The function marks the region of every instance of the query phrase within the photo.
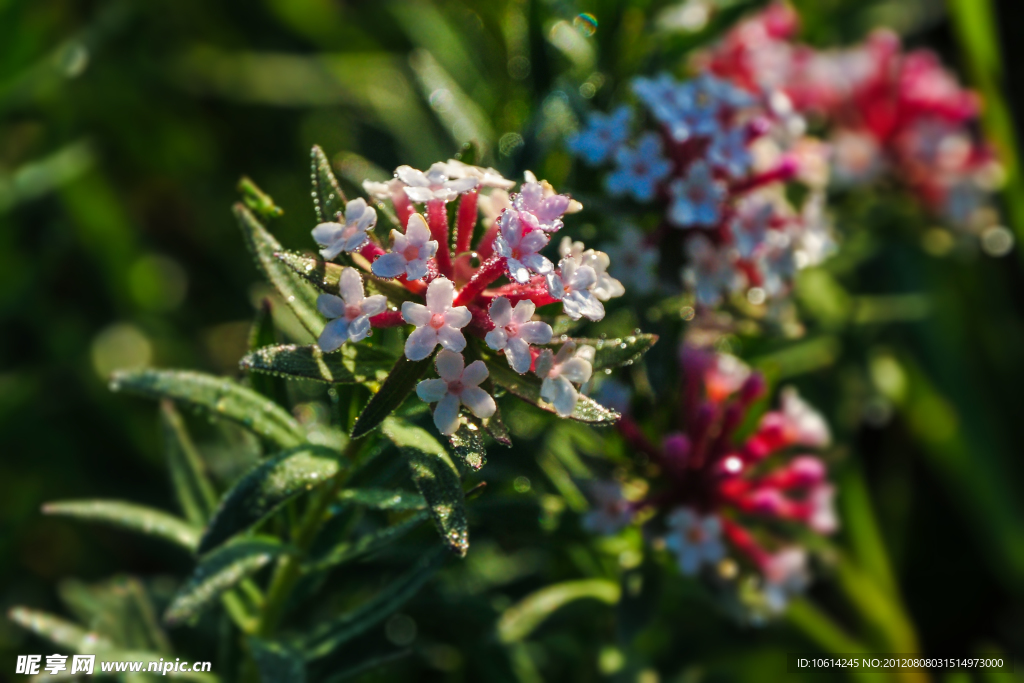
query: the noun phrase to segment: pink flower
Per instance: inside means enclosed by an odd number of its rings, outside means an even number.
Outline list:
[[[531,229],[523,222],[520,212],[516,210],[506,210],[500,217],[500,231],[494,243],[494,248],[498,255],[505,258],[507,271],[510,277],[521,284],[529,281],[531,271],[541,274],[550,273],[553,267],[550,260],[538,253],[549,241],[549,236],[540,230]]]
[[[442,162],[437,162],[430,167],[426,173],[405,165],[398,167],[395,172],[397,177],[406,184],[405,193],[411,201],[422,203],[434,200],[446,202],[453,200],[460,194],[470,191],[478,186],[479,180],[474,177],[463,177],[455,179],[449,179],[449,170],[446,164]]]
[[[413,302],[405,301],[402,306],[402,316],[405,321],[417,327],[407,338],[405,346],[405,356],[414,361],[425,359],[440,344],[449,351],[460,352],[466,347],[466,341],[461,329],[471,322],[472,316],[466,306],[452,307],[454,296],[454,286],[448,278],[440,277],[431,282],[426,291],[426,306]]]
[[[324,247],[320,252],[323,257],[329,260],[334,258],[343,251],[348,252],[356,251],[368,242],[367,232],[375,226],[377,218],[375,209],[369,207],[363,197],[347,202],[345,212],[345,225],[334,222],[327,222],[317,225],[312,232],[312,236],[317,243]]]
[[[324,352],[331,352],[337,349],[347,341],[357,342],[369,336],[371,328],[369,317],[383,312],[388,304],[384,295],[364,296],[363,283],[357,271],[352,268],[343,268],[338,288],[342,298],[328,294],[320,294],[316,303],[318,311],[326,317],[333,318],[323,329],[317,343]]]
[[[465,367],[462,354],[446,350],[441,350],[434,364],[440,378],[424,380],[418,383],[416,390],[418,397],[425,402],[436,404],[433,415],[435,425],[443,435],[452,435],[458,428],[460,407],[464,405],[476,416],[483,419],[491,417],[496,412],[496,405],[492,397],[478,386],[488,375],[487,367],[480,359]]]
[[[535,374],[543,379],[541,390],[541,397],[552,405],[559,416],[567,417],[572,414],[579,400],[579,394],[575,386],[588,382],[593,372],[592,362],[595,354],[595,348],[585,345],[577,348],[574,342],[568,342],[554,355],[550,349],[543,350],[535,364]]]
[[[383,278],[395,278],[404,274],[409,281],[424,278],[428,272],[427,261],[433,258],[438,248],[438,242],[430,239],[430,232],[425,220],[421,214],[413,214],[408,221],[405,234],[392,230],[393,245],[391,251],[378,257],[372,264],[372,272],[377,276]]]
[[[497,297],[489,307],[489,316],[496,327],[485,336],[485,341],[490,348],[496,350],[503,350],[510,367],[520,374],[528,372],[532,363],[530,344],[545,344],[551,341],[552,329],[550,325],[544,322],[531,320],[536,308],[533,302],[525,299],[518,302],[513,309],[507,297]]]
[[[716,514],[702,515],[690,508],[678,507],[665,519],[669,530],[665,538],[666,547],[675,554],[681,573],[688,575],[695,575],[703,564],[715,564],[725,557],[725,547],[721,540],[722,522]]]

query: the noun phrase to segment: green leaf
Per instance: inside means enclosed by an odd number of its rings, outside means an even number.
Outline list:
[[[355,609],[316,628],[306,641],[305,652],[307,659],[315,659],[327,655],[343,644],[363,633],[392,614],[408,601],[441,566],[445,558],[441,548],[437,547],[424,555],[414,567],[384,588],[372,599]]]
[[[361,489],[345,489],[339,495],[337,500],[379,510],[393,510],[398,511],[421,510],[426,508],[426,502],[422,495],[408,491],[389,489],[363,488]]]
[[[220,595],[256,572],[287,551],[287,547],[274,537],[260,536],[240,539],[220,547],[200,560],[188,581],[177,593],[165,613],[164,618],[167,623],[174,625],[194,618],[207,608],[215,604]]]
[[[59,586],[60,598],[77,619],[89,629],[108,639],[118,647],[126,649],[158,652],[167,656],[172,650],[168,637],[160,626],[155,607],[146,588],[139,579],[129,576],[118,576],[106,581],[91,585],[72,579],[62,581]]]
[[[109,385],[112,391],[121,391],[158,399],[167,398],[205,412],[211,415],[236,422],[283,448],[293,447],[305,441],[305,431],[283,408],[256,392],[226,379],[192,371],[159,370],[146,369],[115,372]]]
[[[464,416],[460,416],[460,424],[456,432],[449,437],[450,443],[457,458],[467,467],[475,471],[480,470],[486,463],[486,451],[483,440],[483,426],[477,420]]]
[[[357,419],[352,432],[352,438],[360,438],[374,429],[405,401],[429,367],[433,354],[420,361],[412,361],[404,356],[400,357],[377,393],[373,395]]]
[[[335,177],[329,160],[324,152],[318,145],[313,145],[311,152],[312,176],[314,205],[319,223],[336,221],[336,213],[344,213],[346,198]]]
[[[588,579],[584,580],[569,581],[545,587],[529,595],[505,611],[498,622],[497,627],[499,638],[506,643],[521,641],[527,637],[554,612],[566,604],[584,598],[593,598],[609,604],[617,603],[621,593],[619,585],[607,579]]]
[[[429,513],[423,512],[413,515],[398,523],[373,533],[366,534],[353,541],[346,541],[338,544],[309,563],[305,569],[310,572],[321,571],[345,563],[380,550],[418,526],[429,517]]]
[[[74,500],[46,503],[42,509],[44,514],[67,516],[92,521],[101,522],[165,539],[191,551],[196,549],[201,530],[176,517],[165,512],[127,502],[107,500]]]
[[[595,358],[592,364],[595,371],[632,364],[648,351],[658,340],[658,335],[652,334],[637,334],[624,337],[608,339],[592,338],[568,338],[546,345],[555,352],[565,343],[570,341],[575,342],[576,346],[588,345],[595,349]]]
[[[306,679],[305,663],[300,652],[280,643],[272,642],[253,637],[249,637],[248,641],[252,658],[256,665],[261,683],[304,683]]]
[[[284,214],[283,210],[275,204],[271,197],[265,193],[247,176],[243,176],[239,181],[237,188],[242,195],[244,204],[262,220],[268,220],[280,217]]]
[[[322,332],[325,322],[316,309],[317,292],[275,257],[276,253],[282,251],[282,246],[264,227],[245,205],[235,203],[233,211],[240,226],[248,248],[256,261],[257,268],[276,289],[304,327],[316,338]]]
[[[236,534],[243,532],[258,523],[292,498],[327,481],[339,472],[339,453],[326,448],[317,446],[303,446],[281,454],[258,465],[242,477],[225,495],[200,541],[198,549],[199,553],[206,553],[220,545]]]
[[[278,261],[322,292],[338,296],[341,273],[345,266],[325,261],[321,256],[312,257],[281,250],[273,255]],[[365,273],[361,273],[364,277],[364,281],[368,294],[384,294],[392,304],[399,304],[405,301],[421,301],[407,289],[396,281],[378,279]]]
[[[279,377],[312,379],[316,381],[336,384],[351,383],[381,382],[385,380],[394,364],[394,356],[376,348],[365,345],[345,344],[336,352],[325,354],[317,345],[303,346],[291,345],[269,346],[251,352],[240,361],[240,368],[251,372],[266,373]]]
[[[409,461],[413,480],[427,502],[436,526],[446,545],[460,556],[465,556],[468,548],[468,525],[465,508],[465,498],[458,472],[442,445],[423,429],[394,418],[388,418],[384,423],[383,429],[385,436],[395,444]]]
[[[504,388],[514,395],[547,411],[554,413],[554,407],[540,397],[541,381],[534,376],[520,375],[511,370],[504,362],[487,361],[490,376],[495,384]],[[570,418],[582,422],[600,424],[612,424],[621,417],[619,413],[600,404],[586,396],[580,395],[577,405]]]
[[[250,353],[262,348],[273,346],[279,344],[273,319],[272,304],[270,298],[264,299],[258,311],[250,332],[248,348]],[[283,378],[267,373],[257,373],[249,372],[249,382],[253,390],[269,398],[287,410],[290,406],[287,385]]]
[[[113,649],[114,644],[99,634],[85,629],[79,625],[48,613],[23,607],[13,607],[8,613],[8,617],[15,623],[39,636],[76,653],[100,653]]]
[[[193,443],[182,418],[170,400],[163,400],[160,405],[161,422],[164,442],[164,450],[178,503],[189,522],[202,527],[209,519],[216,505],[216,494],[206,475],[205,466],[198,451]]]
[[[370,671],[377,671],[380,667],[408,656],[414,652],[408,648],[389,651],[381,654],[373,654],[354,664],[348,664],[340,670],[331,668],[332,675],[328,678],[323,680],[323,683],[340,683],[344,681],[351,680],[357,676]]]

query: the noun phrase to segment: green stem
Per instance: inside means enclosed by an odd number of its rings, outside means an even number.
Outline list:
[[[288,599],[301,576],[303,559],[327,519],[325,513],[347,481],[354,468],[354,461],[366,440],[350,439],[342,455],[343,466],[339,471],[313,498],[292,538],[296,552],[282,558],[278,563],[267,592],[257,634],[264,638],[272,636],[284,614]]]

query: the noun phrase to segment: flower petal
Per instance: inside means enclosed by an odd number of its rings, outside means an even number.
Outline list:
[[[340,317],[326,324],[318,339],[318,344],[323,352],[328,353],[336,350],[342,346],[348,339],[348,331],[349,323],[344,317]]]
[[[486,379],[489,373],[486,365],[481,360],[475,360],[461,372],[461,379],[464,386],[470,387],[477,386]]]
[[[464,360],[462,354],[443,349],[438,354],[435,360],[435,367],[440,377],[446,381],[457,381],[463,376]]]
[[[448,392],[447,383],[442,379],[435,378],[421,381],[416,385],[416,393],[419,398],[425,402],[430,403],[434,403],[440,401]]]
[[[477,186],[479,182],[477,178],[471,177],[464,178],[452,180],[445,183],[445,187],[460,194],[471,190]]]
[[[431,316],[430,310],[424,305],[409,301],[403,302],[401,310],[402,316],[405,321],[418,327],[426,326],[430,322]]]
[[[492,416],[496,411],[496,405],[494,400],[487,392],[476,386],[464,388],[460,396],[461,402],[475,415],[480,418],[487,418]]]
[[[541,397],[553,405],[557,414],[562,417],[569,417],[575,409],[579,395],[577,391],[569,381],[563,377],[545,378],[541,388]]]
[[[425,187],[430,184],[424,173],[407,165],[402,165],[396,169],[395,174],[401,181],[407,185],[415,187]]]
[[[488,309],[489,317],[496,327],[503,327],[511,322],[513,318],[513,309],[508,299],[502,296],[494,299]]]
[[[512,320],[521,325],[529,321],[535,313],[536,305],[531,300],[523,299],[517,303],[511,316]],[[506,322],[500,325],[509,324]],[[491,317],[494,321],[493,313]]]
[[[380,256],[372,263],[372,271],[374,275],[383,278],[395,278],[406,272],[406,261],[401,252],[394,251]]]
[[[438,335],[436,330],[427,325],[418,328],[412,332],[406,341],[404,349],[406,357],[410,360],[417,361],[428,357],[437,345],[438,341]]]
[[[575,357],[568,360],[561,365],[561,369],[560,376],[565,378],[571,382],[578,384],[582,384],[588,381],[591,377],[593,370],[591,363],[579,357]]]
[[[348,330],[349,340],[353,342],[357,342],[363,340],[370,334],[371,328],[369,317],[365,315],[360,315],[350,321]]]
[[[429,240],[431,235],[425,219],[422,214],[416,213],[410,216],[407,222],[405,236],[412,245],[421,246]]]
[[[428,273],[427,260],[422,258],[409,261],[406,265],[405,272],[408,280],[418,280],[426,276]]]
[[[497,328],[485,334],[485,342],[492,350],[500,350],[505,348],[508,336],[505,330],[501,328]]]
[[[518,260],[510,257],[506,259],[506,268],[509,276],[513,279],[522,284],[524,284],[530,280],[530,273],[526,266]]]
[[[368,316],[371,316],[379,314],[385,311],[387,306],[387,298],[383,295],[374,295],[364,299],[360,306],[363,313]]]
[[[460,400],[457,396],[450,394],[446,394],[437,404],[434,410],[434,421],[435,425],[440,432],[446,436],[455,433],[458,427],[459,419]]]
[[[323,246],[329,246],[334,244],[337,240],[338,235],[345,228],[341,224],[334,222],[325,222],[317,225],[311,232],[313,239],[319,244]]]
[[[445,349],[456,352],[460,352],[464,350],[466,346],[466,339],[461,331],[448,325],[444,325],[437,330],[437,339]],[[433,329],[428,327],[419,329]]]
[[[545,344],[550,342],[553,334],[552,328],[548,323],[541,321],[532,321],[523,323],[519,327],[519,337],[530,344]]]
[[[429,284],[426,295],[426,299],[427,307],[431,313],[442,313],[452,306],[454,295],[454,286],[452,282],[444,277],[438,277]]]
[[[363,281],[358,272],[354,268],[348,267],[343,269],[340,278],[339,288],[342,297],[347,305],[354,305],[358,306],[364,299]]]
[[[452,307],[444,313],[444,317],[446,324],[454,328],[462,328],[469,324],[472,319],[472,315],[466,306]]]
[[[435,198],[435,192],[428,187],[415,187],[411,186],[405,188],[405,192],[409,199],[414,202],[423,203],[427,202]]]
[[[328,318],[343,318],[345,314],[345,302],[337,296],[329,294],[320,294],[317,299],[316,304],[318,312]]]
[[[508,340],[505,349],[505,354],[509,364],[517,373],[524,374],[529,371],[532,361],[529,344],[521,338],[513,338]]]

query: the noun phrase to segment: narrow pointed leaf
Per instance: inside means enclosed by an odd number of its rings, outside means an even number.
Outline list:
[[[315,659],[326,655],[385,619],[407,602],[440,567],[446,557],[439,546],[424,555],[413,568],[380,591],[375,597],[354,610],[317,628],[307,640],[305,651],[307,659]]]
[[[243,176],[238,183],[237,189],[242,195],[243,203],[262,220],[278,218],[284,214],[283,210],[275,204],[271,197],[261,190],[250,178]]]
[[[386,437],[393,442],[408,459],[413,480],[427,502],[436,526],[446,545],[460,556],[465,556],[468,548],[468,525],[465,508],[465,498],[458,472],[442,445],[423,429],[394,418],[385,419],[383,430]]]
[[[170,641],[160,625],[156,610],[148,591],[142,581],[132,576],[118,576],[96,584],[89,584],[73,579],[62,581],[59,586],[61,600],[83,625],[123,649],[157,652],[166,656],[172,651]]]
[[[373,654],[354,664],[347,664],[340,670],[332,669],[332,675],[322,683],[340,683],[351,680],[360,675],[372,671],[377,671],[386,664],[405,658],[413,653],[413,649],[405,648],[390,651],[379,654]]]
[[[170,400],[163,400],[160,406],[161,422],[164,441],[164,450],[178,503],[189,522],[197,526],[203,526],[209,519],[216,505],[216,495],[206,473],[206,469],[200,455],[189,434],[182,418]]]
[[[217,417],[237,422],[259,435],[283,448],[293,447],[305,441],[305,431],[284,409],[260,394],[226,379],[192,371],[158,370],[133,370],[116,372],[109,383],[111,389],[159,399],[167,398]]]
[[[449,437],[450,444],[457,459],[465,466],[474,471],[480,470],[486,463],[486,451],[483,439],[483,427],[478,421],[465,416],[460,416],[460,425],[456,432]]]
[[[258,465],[241,478],[223,498],[199,544],[198,551],[205,554],[220,545],[236,534],[246,531],[276,510],[290,499],[325,482],[339,472],[338,452],[318,446],[303,446],[281,454]]]
[[[113,649],[114,644],[99,634],[88,630],[79,625],[48,613],[23,607],[14,607],[8,612],[8,616],[13,622],[43,638],[77,653],[88,652],[103,652]]]
[[[373,509],[382,510],[406,511],[413,510],[421,510],[426,508],[426,502],[422,495],[408,491],[389,489],[363,488],[343,490],[338,497],[339,502],[347,502]]]
[[[248,208],[241,204],[235,204],[233,210],[240,226],[247,245],[256,262],[257,267],[267,280],[273,285],[301,323],[316,338],[322,332],[325,322],[316,309],[317,292],[293,271],[274,257],[275,253],[282,251],[282,246],[264,227],[256,218]]]
[[[209,607],[216,604],[219,596],[262,568],[288,549],[275,538],[265,536],[248,538],[224,545],[201,559],[187,582],[174,597],[164,616],[166,622],[173,625],[193,618]]]
[[[504,388],[514,395],[545,410],[554,413],[555,409],[551,404],[543,400],[540,395],[541,381],[533,376],[519,375],[513,371],[501,362],[488,361],[487,363],[491,378],[495,384]],[[600,404],[586,396],[580,395],[575,409],[570,418],[581,422],[601,424],[612,424],[621,417],[619,413]]]
[[[596,338],[569,338],[546,345],[556,352],[565,342],[573,341],[578,346],[587,345],[595,348],[595,358],[592,366],[595,371],[632,364],[646,353],[658,341],[658,335],[652,334],[637,334],[619,338],[604,339]]]
[[[189,550],[195,550],[201,533],[201,529],[163,511],[123,501],[103,500],[73,500],[47,503],[41,508],[44,514],[74,517],[80,519],[105,523],[167,540]]]
[[[404,402],[431,364],[432,355],[420,361],[411,361],[404,356],[400,357],[377,393],[373,395],[357,419],[352,432],[352,438],[359,438],[373,430]]]
[[[309,379],[333,384],[381,382],[386,379],[395,361],[394,356],[371,346],[345,344],[336,352],[326,354],[316,345],[305,346],[289,345],[269,346],[252,351],[240,361],[240,368],[251,372],[272,375],[276,377]]]
[[[306,679],[305,663],[301,653],[283,644],[264,640],[251,636],[248,640],[252,657],[258,671],[260,683],[305,683]]]
[[[555,611],[568,603],[585,598],[597,599],[608,604],[614,604],[618,602],[621,592],[618,584],[606,579],[588,579],[584,580],[569,581],[545,587],[529,595],[505,611],[497,624],[498,637],[505,643],[521,641],[528,636]]]
[[[258,311],[250,332],[248,348],[250,353],[260,349],[277,345],[278,341],[273,318],[271,299],[264,299]],[[257,392],[270,399],[287,410],[290,405],[288,395],[287,384],[284,379],[273,374],[250,372],[249,377],[250,386]]]
[[[504,423],[500,407],[496,405],[496,409],[494,413],[490,418],[480,420],[492,438],[500,444],[507,447],[511,447],[512,443],[509,431]],[[490,395],[495,396],[494,384],[488,376],[482,386]]]
[[[311,157],[314,206],[319,222],[332,222],[336,220],[336,214],[345,210],[346,198],[331,168],[330,162],[326,155],[318,145],[314,145],[311,151]]]
[[[306,567],[307,571],[322,571],[327,569],[375,552],[385,547],[400,538],[429,518],[429,512],[420,512],[398,523],[375,532],[363,535],[354,541],[346,541],[338,544],[309,563]]]
[[[319,255],[312,257],[281,250],[274,255],[278,261],[320,291],[335,295],[339,294],[340,278],[344,266],[326,261]],[[362,272],[367,294],[384,294],[391,303],[398,305],[405,301],[416,301],[417,297],[396,281],[378,279]]]

